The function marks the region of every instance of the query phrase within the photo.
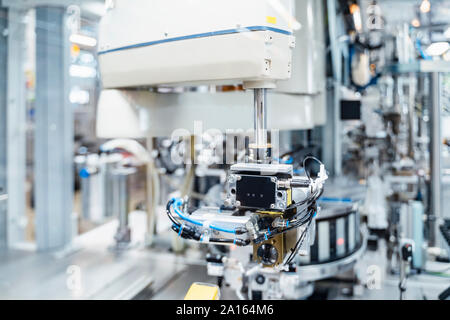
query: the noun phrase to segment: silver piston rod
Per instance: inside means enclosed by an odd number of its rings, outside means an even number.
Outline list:
[[[270,155],[270,147],[268,143],[267,128],[267,105],[266,101],[267,97],[267,89],[263,88],[254,89],[254,144],[250,146],[253,152],[252,157],[254,162],[265,163],[269,161]]]

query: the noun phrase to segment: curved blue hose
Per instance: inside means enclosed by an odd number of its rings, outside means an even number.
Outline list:
[[[182,205],[182,200],[178,198],[173,198],[173,203],[172,205],[174,209],[175,213],[177,213],[182,219],[191,223],[199,226],[203,226],[203,223],[192,219],[187,216],[180,210],[179,206]],[[235,234],[235,230],[233,229],[227,229],[211,225],[210,224],[209,228],[219,231],[227,233],[231,233]]]

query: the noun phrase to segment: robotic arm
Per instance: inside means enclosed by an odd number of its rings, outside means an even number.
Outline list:
[[[232,165],[228,176],[227,189],[227,198],[222,207],[202,207],[189,214],[186,209],[187,199],[171,199],[167,204],[167,214],[172,223],[172,229],[182,238],[208,243],[253,247],[253,261],[267,270],[285,269],[294,259],[308,237],[309,230],[314,230],[314,218],[318,210],[316,201],[321,196],[327,175],[323,163],[312,157],[304,159],[320,162],[320,171],[317,178],[295,176],[292,164],[279,164],[272,156],[272,147],[267,138],[267,89],[276,88],[276,81],[289,79],[291,75],[292,50],[295,45],[294,28],[299,26],[292,13],[294,6],[294,0],[227,0],[190,1],[180,0],[116,0],[100,24],[99,37],[99,60],[104,88],[125,90],[144,87],[210,84],[240,84],[254,92],[254,140],[250,147],[250,161]]]
[[[167,205],[167,214],[173,223],[172,228],[180,237],[205,243],[226,244],[241,246],[253,245],[254,257],[257,262],[270,267],[283,267],[289,265],[293,260],[301,246],[318,210],[316,201],[321,195],[323,191],[323,184],[327,177],[324,165],[320,163],[320,171],[316,180],[304,177],[294,176],[291,165],[270,163],[266,164],[247,163],[233,165],[228,176],[227,197],[225,204],[222,208],[201,208],[188,215],[183,205],[187,202],[182,199],[171,199]],[[313,159],[319,161],[312,157],[308,157],[305,161]]]

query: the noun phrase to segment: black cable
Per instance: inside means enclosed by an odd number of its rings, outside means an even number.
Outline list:
[[[173,216],[171,212],[171,207],[174,202],[174,199],[170,199],[172,200],[169,200],[166,206],[166,213],[169,218],[173,223],[175,225],[178,227],[182,226],[181,225]]]
[[[314,214],[315,210],[311,209],[310,208],[309,215],[309,221],[308,225],[304,231],[301,236],[292,250],[292,252],[288,260],[287,264],[291,263],[296,254],[297,254],[298,250],[301,246],[304,240],[304,237],[308,231],[314,217]]]
[[[299,202],[294,203],[287,207],[285,211],[292,210],[292,209],[296,209],[305,204],[309,204],[316,200],[320,196],[315,196],[319,193],[317,191],[309,197]]]
[[[301,247],[306,236],[306,234],[309,230],[309,228],[313,219],[312,215],[307,226],[299,239],[294,247],[291,251],[291,253],[284,265],[288,265],[291,263],[298,251]]]
[[[291,204],[291,205],[286,208],[286,211],[289,210],[297,208],[307,203],[310,204],[318,199],[323,193],[323,188],[320,188],[322,189],[316,191],[309,197],[299,202]]]

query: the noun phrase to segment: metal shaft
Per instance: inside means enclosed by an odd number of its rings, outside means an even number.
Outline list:
[[[436,219],[439,219],[441,215],[441,152],[442,148],[441,131],[441,114],[440,97],[441,93],[440,82],[440,75],[437,71],[431,74],[430,90],[431,100],[431,120],[430,127],[431,125],[430,160],[431,194],[430,196],[431,204],[430,221],[429,225],[430,229],[430,237],[429,241],[431,246],[436,245],[436,237],[438,233]]]
[[[415,89],[417,84],[413,74],[409,74],[409,84],[408,93],[409,97],[408,104],[408,156],[412,159],[414,159],[414,151],[415,141],[414,137],[415,133],[415,119],[416,113],[415,115],[416,99],[416,91]]]
[[[123,229],[128,227],[128,219],[129,201],[128,178],[128,174],[119,174],[117,177],[117,188],[116,195],[119,200],[118,215],[119,225],[119,229]]]
[[[128,215],[130,206],[130,196],[129,181],[129,177],[136,172],[136,168],[118,167],[113,172],[115,180],[115,196],[117,199],[117,205],[118,205],[116,209],[118,218],[119,225],[115,237],[116,243],[119,247],[126,246],[131,240],[131,231],[129,225]]]
[[[267,147],[267,116],[266,97],[266,93],[267,89],[254,89],[254,120],[255,140],[255,144],[257,148],[263,147],[261,148]]]
[[[266,103],[267,89],[259,88],[254,90],[254,143],[252,147],[253,151],[253,160],[258,163],[263,162],[268,162],[270,155],[270,147],[268,143],[267,126],[267,108]]]

